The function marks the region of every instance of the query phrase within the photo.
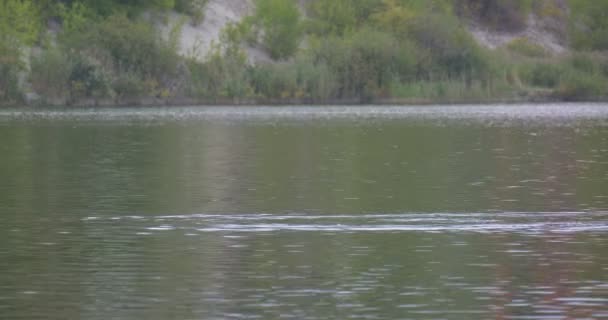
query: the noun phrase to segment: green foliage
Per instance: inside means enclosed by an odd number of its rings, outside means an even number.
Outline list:
[[[297,95],[298,88],[297,75],[297,70],[290,64],[263,64],[252,69],[249,76],[254,87],[254,92],[259,95],[266,98],[280,97],[283,98],[291,98]]]
[[[597,1],[579,0],[568,0],[572,13],[571,33],[572,37],[572,43],[576,49],[599,50],[608,50],[608,19],[605,18],[608,13],[608,1],[602,0]]]
[[[531,42],[526,38],[521,37],[514,40],[508,43],[506,47],[511,51],[524,56],[529,57],[536,58],[540,58],[548,56],[547,51],[541,46],[537,44]]]
[[[71,95],[73,99],[82,98],[99,98],[108,96],[110,91],[110,81],[108,76],[100,65],[86,56],[79,55],[75,55],[71,57],[72,63],[71,70],[68,80],[69,82]]]
[[[298,7],[294,1],[278,0],[256,0],[256,10],[253,19],[253,23],[262,32],[262,44],[268,51],[273,59],[283,59],[291,57],[296,51],[300,43],[302,32],[300,22],[300,15]]]
[[[506,31],[515,31],[523,29],[527,24],[527,18],[532,9],[533,0],[495,0],[491,1],[483,0],[465,0],[454,2],[457,10],[461,15],[472,17],[485,25],[497,30]]]
[[[11,104],[16,102],[21,99],[21,92],[18,83],[18,76],[21,69],[21,64],[19,51],[11,48],[0,48],[0,105],[5,104]]]
[[[173,48],[163,39],[159,35],[150,24],[142,21],[135,21],[128,19],[125,15],[119,14],[109,17],[101,23],[95,31],[94,45],[97,45],[99,49],[106,51],[112,59],[113,64],[117,71],[121,72],[125,71],[132,72],[142,75],[160,78],[174,74],[176,70],[176,66],[177,56]]]
[[[0,48],[20,48],[26,45],[31,45],[38,39],[38,35],[40,31],[41,25],[38,8],[33,1],[21,0],[2,0],[0,3]]]
[[[464,76],[468,83],[475,77],[483,76],[488,71],[489,63],[486,55],[472,37],[459,23],[453,16],[442,14],[430,14],[414,19],[409,28],[409,34],[424,51],[425,60],[420,66],[420,75],[429,78],[460,78]]]
[[[394,97],[425,101],[462,101],[481,100],[488,97],[486,88],[480,85],[472,87],[461,81],[455,80],[441,80],[437,81],[422,81],[403,83],[394,82],[390,89],[391,95]]]
[[[554,89],[555,94],[558,98],[566,100],[574,100],[593,99],[601,97],[605,97],[608,92],[608,79],[606,74],[602,70],[601,66],[605,63],[605,59],[598,55],[594,55],[579,53],[574,53],[573,55],[546,62],[532,62],[522,65],[520,73],[526,84],[535,87]]]
[[[176,55],[177,43],[173,31],[166,40],[149,22],[128,17],[125,13],[117,13],[104,18],[98,15],[84,4],[74,3],[68,6],[60,6],[59,11],[65,28],[58,38],[60,46],[54,50],[69,58],[64,67],[69,70],[67,86],[71,100],[86,98],[106,98],[131,99],[137,97],[157,97],[169,95],[172,84],[176,81],[180,58]],[[63,73],[53,65],[58,59],[54,53],[47,52],[32,61],[36,67],[33,72],[37,77],[49,71],[44,69],[53,68],[55,72]],[[42,76],[36,88],[49,88],[40,90],[51,98],[56,89]],[[48,68],[38,61],[48,61]]]
[[[595,75],[590,75],[584,72],[573,70],[564,75],[555,94],[563,100],[582,100],[599,98],[603,96],[605,97],[608,90],[608,82],[606,78]]]
[[[310,32],[318,35],[327,34],[342,35],[346,32],[354,29],[357,23],[357,17],[354,2],[347,0],[318,0],[310,3],[310,10],[314,20],[309,23]]]
[[[392,80],[401,77],[406,78],[414,72],[415,58],[412,54],[414,50],[409,43],[397,40],[392,35],[371,29],[365,28],[345,38],[334,37],[322,39],[313,50],[313,56],[315,60],[327,65],[336,76],[339,84],[338,97],[358,97],[364,100],[383,95],[383,91]]]
[[[450,100],[479,99],[497,94],[509,95],[515,92],[551,92],[563,99],[581,99],[605,96],[608,88],[608,59],[600,50],[608,50],[608,19],[608,4],[604,1],[568,0],[571,10],[571,39],[575,48],[596,53],[575,52],[568,56],[551,55],[543,48],[523,38],[512,41],[501,50],[492,51],[481,48],[464,26],[463,18],[499,31],[518,31],[525,27],[530,13],[564,19],[568,10],[549,0],[311,0],[304,2],[293,0],[256,0],[254,13],[240,22],[229,24],[205,61],[190,60],[177,54],[181,29],[187,18],[162,35],[150,19],[170,10],[190,15],[194,23],[200,23],[207,0],[5,0],[0,2],[0,103],[20,101],[22,95],[18,83],[26,77],[37,94],[52,101],[109,98],[127,99],[160,98],[182,95],[204,99],[282,99],[305,102],[325,102],[334,99],[356,99],[367,102],[393,97]],[[246,43],[263,47],[274,61],[256,64],[248,61],[242,46]],[[56,38],[57,45],[41,31],[41,26],[60,22],[61,29]],[[22,56],[32,46],[36,47],[28,67]],[[300,15],[301,3],[306,3],[306,19]]]
[[[327,65],[323,64],[316,64],[306,57],[297,57],[294,63],[286,64],[261,64],[250,69],[249,73],[249,77],[256,96],[268,99],[278,98],[287,99],[297,99],[302,101],[317,102],[323,102],[335,96],[337,87],[337,81]]]
[[[382,8],[372,15],[373,22],[382,29],[397,34],[403,34],[407,29],[412,20],[417,14],[414,9],[408,6],[404,6],[396,0],[382,0],[383,5]]]
[[[68,6],[60,3],[57,7],[58,12],[62,22],[63,34],[72,34],[80,32],[84,29],[86,29],[89,24],[97,22],[95,19],[96,18],[95,14],[91,9],[80,2],[76,2]]]
[[[70,48],[87,47],[93,32],[94,26],[98,24],[100,20],[93,10],[80,2],[76,2],[69,5],[65,5],[61,3],[55,8],[62,22],[62,31],[59,35],[58,39],[61,44]]]
[[[2,0],[0,3],[0,103],[4,104],[17,102],[21,97],[21,91],[19,87],[19,75],[24,69],[24,64],[22,60],[22,50],[27,46],[34,44],[38,38],[41,24],[39,16],[39,11],[34,2],[25,0]]]
[[[594,74],[599,66],[598,66],[596,60],[595,62],[594,57],[589,54],[581,53],[575,53],[565,62],[574,69],[578,71],[590,74]]]
[[[294,97],[299,98],[303,97],[312,102],[318,103],[327,101],[329,99],[334,98],[339,87],[336,77],[329,67],[329,66],[323,63],[313,63],[308,57],[299,57],[293,64],[297,72],[298,94]]]
[[[558,95],[564,99],[571,100],[579,100],[587,98],[592,98],[605,97],[608,93],[608,79],[603,67],[601,67],[606,65],[606,60],[604,56],[585,53],[574,53],[571,57],[567,58],[564,65],[567,68],[557,91]]]
[[[112,84],[112,89],[115,93],[118,98],[123,100],[127,100],[137,98],[142,96],[146,96],[144,84],[142,79],[136,74],[127,72],[118,75],[114,80]]]
[[[216,47],[203,63],[194,60],[188,61],[188,68],[190,71],[189,85],[187,89],[188,93],[195,97],[216,99],[221,98],[245,98],[251,94],[251,89],[248,82],[247,73],[246,57],[242,51],[233,47],[229,48]]]
[[[175,0],[175,4],[174,9],[178,12],[186,14],[192,16],[193,24],[198,25],[202,23],[204,16],[203,10],[209,0]]]
[[[67,56],[67,55],[58,48],[52,47],[32,56],[31,63],[30,81],[34,90],[42,96],[48,99],[56,99],[60,100],[70,95],[70,79],[73,67],[72,61]]]
[[[560,80],[564,72],[564,68],[554,63],[539,63],[533,65],[523,72],[524,80],[529,84],[536,87],[551,88],[555,88],[560,82]]]
[[[175,0],[66,0],[62,1],[54,1],[57,3],[69,6],[79,3],[85,6],[97,15],[104,17],[119,13],[125,13],[132,17],[136,17],[140,13],[146,10],[152,9],[153,10],[165,10],[174,8],[176,4]]]

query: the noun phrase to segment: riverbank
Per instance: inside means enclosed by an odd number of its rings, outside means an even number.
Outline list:
[[[67,102],[63,100],[51,101],[32,101],[28,103],[0,104],[0,108],[18,108],[22,107],[35,108],[83,108],[160,107],[203,106],[298,106],[302,105],[315,106],[323,106],[330,105],[339,106],[372,105],[386,106],[391,105],[411,106],[438,105],[455,105],[470,104],[474,105],[487,104],[531,104],[580,102],[581,103],[597,103],[608,102],[608,97],[601,97],[578,99],[563,99],[551,93],[528,95],[505,97],[490,97],[470,99],[458,98],[438,98],[434,99],[414,98],[375,98],[367,100],[362,100],[358,98],[344,99],[330,99],[322,101],[316,101],[311,99],[279,98],[274,99],[260,98],[227,98],[201,99],[184,97],[180,98],[157,98],[135,99],[85,99]]]
[[[0,105],[57,106],[249,105],[340,104],[417,104],[582,101],[600,101],[608,99],[608,48],[603,46],[600,20],[594,20],[594,13],[608,8],[577,4],[560,0],[543,0],[533,6],[526,1],[498,2],[480,9],[471,1],[408,2],[372,1],[365,5],[343,0],[278,1],[274,0],[241,0],[228,4],[216,0],[196,1],[179,0],[175,3],[123,6],[118,2],[108,7],[89,0],[68,5],[51,1],[46,7],[9,0],[11,4],[0,8],[0,31],[7,30],[0,38]],[[574,26],[582,25],[594,36],[587,39]],[[13,16],[28,17],[18,21],[7,18]]]

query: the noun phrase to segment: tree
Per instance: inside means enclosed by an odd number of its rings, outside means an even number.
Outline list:
[[[591,1],[574,0],[570,1],[574,17],[576,22],[572,25],[572,41],[574,46],[579,49],[604,50],[608,50],[608,19],[605,18],[608,14],[608,1]]]
[[[37,40],[40,29],[40,22],[38,9],[32,1],[12,0],[3,0],[0,4],[0,47],[9,48],[19,48],[31,44]]]
[[[18,74],[23,68],[22,51],[25,46],[33,44],[38,38],[40,28],[39,21],[40,21],[38,9],[32,1],[12,0],[4,0],[0,2],[0,102],[11,101],[17,99],[19,95],[18,80]]]
[[[257,0],[255,14],[253,18],[254,25],[262,31],[262,42],[264,46],[269,52],[273,59],[283,59],[291,57],[296,51],[300,43],[301,36],[300,13],[298,8],[295,2],[290,0]]]

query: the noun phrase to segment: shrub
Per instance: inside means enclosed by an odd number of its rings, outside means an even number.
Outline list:
[[[457,11],[462,15],[468,16],[496,30],[505,31],[518,31],[524,29],[527,23],[527,18],[532,8],[533,0],[495,0],[491,1],[483,0],[465,0],[463,1],[454,1]]]
[[[300,43],[302,32],[300,22],[300,15],[298,7],[294,1],[276,0],[256,0],[256,10],[253,18],[253,22],[262,33],[262,43],[273,59],[283,59],[291,57],[296,51]]]
[[[574,101],[594,99],[605,96],[608,89],[608,82],[605,78],[597,76],[591,76],[586,73],[574,70],[565,74],[560,83],[556,93],[561,99]]]
[[[73,66],[66,53],[55,47],[51,47],[43,50],[39,53],[32,56],[31,61],[30,81],[35,92],[47,99],[63,99],[69,95],[70,85],[70,79]]]
[[[263,64],[250,69],[249,75],[255,94],[267,98],[274,98],[278,97],[285,98],[293,98],[298,90],[297,76],[297,72],[293,65],[289,64]]]
[[[111,16],[100,24],[96,34],[96,39],[93,39],[94,43],[101,49],[107,51],[112,59],[114,66],[118,72],[133,72],[142,75],[146,75],[161,79],[167,76],[173,76],[177,68],[177,54],[174,49],[156,31],[150,24],[142,21],[133,21],[129,19],[124,15],[119,14]]]
[[[585,73],[592,74],[596,71],[596,62],[593,57],[589,54],[581,53],[574,53],[566,62],[570,66],[577,70]]]
[[[38,38],[41,27],[41,21],[38,9],[34,1],[9,0],[2,0],[0,3],[0,47],[15,49],[34,43]]]
[[[299,56],[293,63],[287,64],[263,64],[250,68],[249,73],[249,79],[256,96],[267,98],[292,98],[314,102],[323,102],[335,96],[336,92],[337,84],[336,80],[328,66],[322,63],[316,64],[306,57]]]
[[[202,23],[204,18],[204,12],[203,10],[209,0],[175,0],[175,10],[178,12],[190,15],[192,19],[194,25],[198,25]]]
[[[608,50],[608,20],[605,18],[608,11],[608,1],[602,1],[570,0],[569,3],[572,11],[571,36],[573,46],[578,49],[593,50]]]
[[[520,68],[522,68],[521,72],[523,79],[527,84],[538,87],[551,88],[557,87],[564,72],[564,68],[562,68],[559,64],[553,63],[536,63],[531,65],[525,65]]]
[[[315,1],[311,1],[309,7],[310,14],[314,18],[308,22],[308,28],[311,33],[319,35],[324,35],[328,34],[337,35],[343,35],[347,32],[353,30],[357,24],[356,7],[352,1],[348,0],[319,0]]]
[[[305,98],[309,99],[313,102],[324,102],[336,96],[336,90],[338,87],[338,83],[335,75],[326,64],[322,63],[314,64],[310,59],[303,57],[299,57],[294,63],[297,73],[297,81],[301,92],[305,92],[306,94]]]
[[[246,58],[242,51],[232,47],[228,48],[215,47],[208,56],[206,61],[202,63],[195,60],[189,60],[187,64],[190,76],[190,80],[186,91],[195,96],[201,98],[244,98],[251,95],[251,89],[248,82],[247,71],[248,70]]]
[[[77,54],[75,54],[70,57],[72,61],[71,70],[68,78],[70,89],[72,99],[87,98],[101,98],[111,95],[110,84],[111,82],[110,77],[103,69],[100,65],[90,59],[89,57]]]
[[[10,48],[4,48],[0,46],[0,104],[12,104],[18,102],[21,98],[21,92],[19,86],[18,74],[22,69],[21,63],[18,51]]]
[[[21,93],[19,85],[19,73],[24,70],[24,64],[22,60],[22,49],[27,46],[32,44],[37,41],[39,32],[41,27],[38,8],[35,2],[31,1],[11,0],[0,1],[0,103],[12,104],[21,99]]]
[[[166,10],[174,8],[179,0],[102,0],[81,0],[75,1],[69,0],[61,2],[72,4],[79,2],[92,10],[95,14],[103,17],[107,17],[119,13],[127,14],[131,17],[137,17],[142,12],[146,10]]]
[[[482,76],[488,72],[489,64],[488,58],[482,49],[453,16],[442,14],[429,14],[413,20],[409,28],[409,34],[424,51],[424,58],[420,73],[428,78],[465,78],[468,83],[476,76]]]
[[[345,38],[331,37],[323,39],[313,48],[312,54],[315,61],[327,65],[335,75],[339,84],[338,97],[358,97],[364,100],[368,100],[386,90],[390,82],[396,77],[407,77],[413,74],[416,61],[412,54],[413,50],[409,43],[395,39],[391,34],[367,28],[364,28]]]
[[[112,83],[112,88],[115,93],[117,98],[122,100],[127,99],[132,99],[144,96],[146,92],[143,80],[133,73],[122,73],[116,77]]]
[[[506,47],[511,51],[527,57],[540,58],[548,56],[548,52],[541,46],[537,44],[530,42],[527,38],[521,37],[516,39],[515,39],[508,43]]]

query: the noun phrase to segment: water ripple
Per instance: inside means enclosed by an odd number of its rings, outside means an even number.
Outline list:
[[[140,221],[146,231],[161,231],[184,230],[202,232],[266,232],[289,231],[324,232],[477,232],[548,233],[608,232],[608,212],[505,212],[503,213],[415,213],[393,214],[331,215],[281,214],[204,214],[148,216],[87,217],[82,220],[88,222],[125,220]]]

